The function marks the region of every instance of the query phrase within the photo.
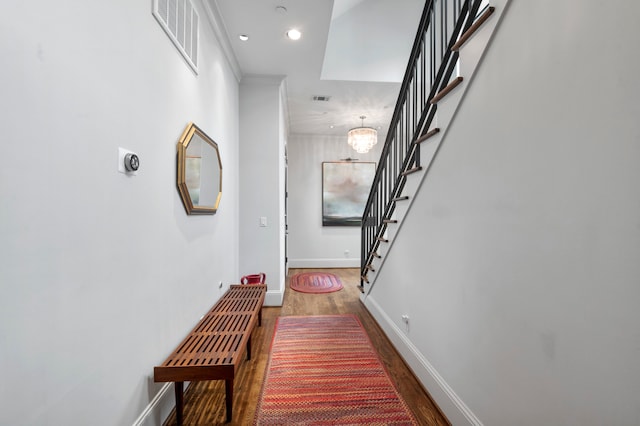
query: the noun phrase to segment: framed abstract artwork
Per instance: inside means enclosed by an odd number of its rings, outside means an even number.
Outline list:
[[[323,226],[361,226],[363,213],[373,180],[376,168],[374,162],[322,162],[322,218]]]

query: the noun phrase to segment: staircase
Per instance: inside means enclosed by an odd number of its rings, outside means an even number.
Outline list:
[[[364,212],[361,231],[361,274],[360,289],[365,298],[375,282],[376,271],[380,269],[407,212],[413,196],[419,188],[446,132],[446,127],[453,118],[458,105],[494,29],[498,19],[492,19],[494,25],[486,25],[497,9],[487,4],[487,0],[427,0],[421,19],[383,150]],[[480,50],[476,49],[468,54],[463,53],[464,47],[471,38],[482,38]]]

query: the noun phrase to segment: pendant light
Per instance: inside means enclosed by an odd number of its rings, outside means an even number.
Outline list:
[[[358,153],[367,153],[377,142],[377,132],[374,128],[364,126],[364,120],[367,117],[363,115],[359,117],[361,120],[361,127],[357,127],[350,130],[349,131],[347,136],[349,145]]]

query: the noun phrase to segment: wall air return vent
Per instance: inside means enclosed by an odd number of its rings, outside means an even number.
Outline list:
[[[191,0],[153,0],[153,15],[174,44],[183,56],[192,69],[197,73],[198,59],[199,23],[199,16],[193,6]]]

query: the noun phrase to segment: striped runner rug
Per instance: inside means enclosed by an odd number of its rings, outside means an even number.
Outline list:
[[[417,425],[415,419],[395,388],[359,320],[354,314],[344,315],[278,317],[269,359],[253,425]]]

